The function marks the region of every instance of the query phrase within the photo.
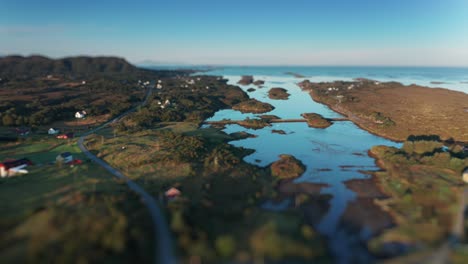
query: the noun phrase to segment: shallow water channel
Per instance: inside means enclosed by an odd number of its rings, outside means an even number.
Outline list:
[[[224,130],[227,133],[244,131],[257,136],[250,138],[229,142],[233,145],[255,150],[253,154],[245,157],[245,161],[260,166],[266,166],[279,159],[279,154],[286,154],[293,155],[304,163],[307,167],[306,172],[293,183],[306,183],[317,184],[316,194],[329,197],[325,211],[320,215],[320,219],[309,219],[316,229],[328,239],[330,249],[336,257],[338,262],[345,263],[356,258],[355,254],[362,254],[358,258],[365,261],[367,257],[365,252],[359,253],[355,245],[366,239],[366,233],[352,234],[343,230],[341,218],[350,202],[356,199],[356,193],[346,187],[345,182],[354,179],[365,179],[369,176],[358,171],[367,170],[376,170],[374,159],[367,156],[367,152],[373,145],[384,145],[399,146],[399,144],[371,134],[361,129],[349,121],[340,121],[325,129],[309,128],[306,123],[277,123],[265,128],[256,130],[244,128],[238,125],[227,125]],[[327,106],[314,102],[307,92],[303,92],[297,85],[302,79],[292,77],[260,76],[254,76],[255,80],[264,80],[265,84],[260,88],[254,85],[240,86],[244,91],[252,87],[257,90],[248,93],[250,97],[273,105],[276,109],[264,114],[275,115],[281,118],[299,118],[302,113],[314,112],[329,118],[342,116],[330,110]],[[256,114],[245,114],[232,110],[222,110],[206,121],[217,121],[225,119],[241,120],[247,117],[254,118]],[[268,98],[268,90],[273,87],[281,87],[287,89],[290,96],[288,100],[273,100]],[[295,201],[284,200],[277,203],[270,201],[262,206],[267,209],[276,211],[292,205]],[[236,85],[241,76],[225,76],[231,84]],[[284,130],[286,134],[272,133],[272,130]],[[361,245],[361,251],[365,251]]]

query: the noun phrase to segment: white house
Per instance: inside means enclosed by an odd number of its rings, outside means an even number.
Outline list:
[[[7,177],[17,175],[15,174],[20,173],[24,174],[29,172],[24,168],[28,166],[28,165],[32,165],[31,161],[25,158],[17,160],[9,161],[8,161],[1,163],[0,164],[0,177]]]
[[[68,163],[73,161],[73,157],[71,153],[69,152],[65,152],[60,154],[56,157],[56,161],[59,162],[64,163]]]
[[[86,114],[87,114],[86,111],[79,111],[75,113],[75,118],[76,118],[80,119],[85,118]]]
[[[465,183],[468,183],[468,168],[466,168],[462,175],[462,178]]]
[[[157,89],[162,89],[163,87],[159,82],[156,86]]]
[[[48,134],[51,135],[58,134],[60,132],[57,128],[57,130],[53,128],[51,128],[48,130]]]

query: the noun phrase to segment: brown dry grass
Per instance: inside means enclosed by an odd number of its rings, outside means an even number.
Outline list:
[[[316,87],[312,84],[312,96],[314,100],[326,104],[336,111],[348,115],[349,119],[368,131],[401,142],[411,135],[434,134],[444,139],[453,138],[458,141],[468,142],[468,113],[464,110],[468,105],[468,94],[445,89],[421,87],[416,85],[406,86],[396,83],[384,83],[379,85],[368,83],[357,89],[349,90],[345,88],[350,83],[346,83],[338,92],[325,94],[323,91],[324,87]],[[395,122],[394,126],[383,126],[375,121],[371,115],[378,111]],[[346,98],[354,98],[354,100],[344,100],[340,102],[335,95],[342,95]]]

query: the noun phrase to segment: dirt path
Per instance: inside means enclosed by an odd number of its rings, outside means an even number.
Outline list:
[[[172,264],[176,263],[174,254],[173,253],[173,245],[169,229],[164,216],[155,199],[140,186],[128,178],[122,173],[104,161],[98,158],[87,149],[84,144],[84,140],[87,136],[100,130],[111,124],[118,122],[127,115],[136,110],[136,107],[130,110],[129,110],[117,117],[98,127],[86,133],[79,138],[78,145],[81,150],[89,159],[98,164],[119,179],[122,179],[126,181],[127,185],[131,190],[139,195],[150,213],[152,219],[154,238],[155,236],[154,261],[155,263],[166,264]],[[152,93],[152,88],[149,88],[145,99],[139,106],[143,106],[147,104],[149,98]]]

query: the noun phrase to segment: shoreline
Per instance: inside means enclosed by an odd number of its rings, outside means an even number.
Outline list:
[[[360,222],[359,226],[365,228],[370,223],[372,223],[374,234],[370,237],[361,241],[365,244],[360,244],[362,247],[359,254],[355,254],[371,259],[375,259],[377,258],[369,249],[367,245],[368,241],[377,236],[382,232],[383,232],[388,228],[381,229],[378,224],[366,221],[364,216]],[[354,247],[358,247],[358,245],[353,244],[352,240],[356,238],[357,234],[352,226],[344,225],[337,227],[337,230],[346,231],[348,238],[346,243],[350,246],[349,250]],[[337,242],[326,232],[318,232],[326,241],[327,248],[334,253],[333,255],[336,260],[342,257],[339,253],[335,252],[336,249],[334,245]],[[376,205],[370,213],[373,215],[378,215],[387,219],[386,223],[391,222],[395,222],[394,216],[377,204]],[[356,129],[361,129],[365,131],[369,131],[363,127],[360,126],[345,113],[326,104],[317,101],[311,96],[312,100],[320,104],[328,106],[333,111],[345,116],[346,118],[335,118],[339,121],[345,121],[342,119],[347,119],[346,121],[351,121],[357,126]],[[370,198],[358,200],[356,201],[353,207],[347,210],[355,210],[359,211],[369,207],[368,203]],[[374,174],[370,179],[365,179],[366,184],[372,185],[372,188],[375,193],[383,193],[383,190],[376,183]],[[352,183],[355,182],[363,181],[363,179],[353,179],[345,182],[346,188],[353,192],[358,196],[362,196],[359,192],[350,188],[346,184],[346,182]],[[387,139],[394,142],[402,142],[399,139],[384,137],[374,132],[369,132],[376,136]],[[237,121],[230,120],[228,121],[220,121],[224,123],[236,123]],[[307,195],[307,192],[302,192],[298,191],[297,195]],[[343,215],[338,218],[339,223],[340,222],[344,221]],[[300,184],[293,184],[299,188]],[[223,78],[227,78],[225,75]]]
[[[333,111],[342,115],[346,117],[350,121],[354,123],[359,128],[364,130],[373,135],[398,143],[404,142],[409,136],[423,134],[416,131],[408,135],[390,135],[393,133],[403,130],[407,124],[403,123],[403,125],[396,125],[394,126],[400,130],[391,130],[387,133],[383,130],[378,128],[374,128],[370,123],[373,121],[364,119],[358,116],[361,112],[347,109],[344,109],[344,107],[340,107],[338,101],[334,104],[322,99],[315,89],[308,87],[303,87],[299,82],[298,86],[304,91],[308,92],[314,102],[316,102],[326,106]],[[436,133],[438,131],[425,132],[429,134],[439,135],[439,136],[443,142],[451,141],[451,143],[460,144],[466,144],[468,141],[464,140],[460,140],[459,136],[455,136],[446,133],[451,133],[446,131],[445,131],[444,135]],[[424,88],[428,89],[441,90],[463,94],[464,93],[443,88],[430,88],[426,87],[418,86],[418,88]],[[458,137],[455,141],[453,137]]]
[[[308,90],[309,94],[314,102],[316,102],[324,105],[328,107],[333,111],[342,115],[346,118],[351,122],[361,129],[375,136],[377,136],[397,143],[401,143],[405,141],[405,139],[400,139],[396,138],[386,135],[380,134],[368,128],[363,126],[363,125],[356,121],[356,118],[353,118],[350,114],[345,112],[330,104],[317,100],[316,96],[315,91],[311,89],[312,90]]]

